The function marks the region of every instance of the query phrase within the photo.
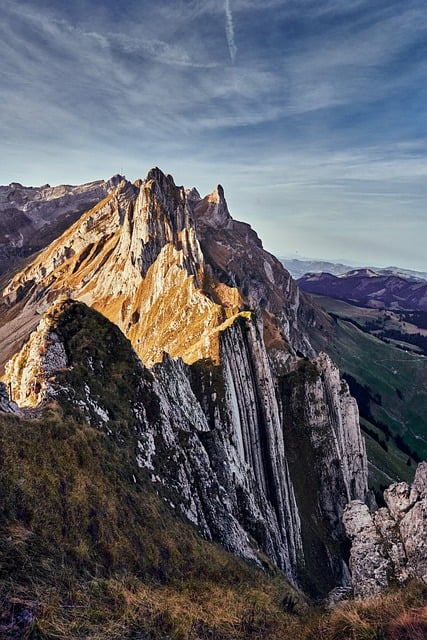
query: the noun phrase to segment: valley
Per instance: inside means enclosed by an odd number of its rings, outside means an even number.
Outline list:
[[[424,318],[422,314],[365,308],[326,296],[314,295],[313,299],[333,318],[332,331],[327,334],[320,332],[313,337],[317,347],[326,350],[340,367],[358,401],[362,427],[367,443],[371,482],[376,489],[390,482],[390,478],[407,480],[412,477],[415,464],[427,456],[427,359],[420,349],[405,340],[415,335],[425,335],[425,329],[415,324],[414,318]],[[386,337],[391,331],[400,333],[400,341],[392,341]]]

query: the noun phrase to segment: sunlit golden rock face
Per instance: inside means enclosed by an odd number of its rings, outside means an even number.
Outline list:
[[[205,263],[191,209],[187,202],[184,189],[175,185],[173,179],[154,168],[138,186],[123,180],[114,192],[85,214],[23,271],[15,276],[2,294],[9,308],[23,298],[35,325],[39,313],[45,311],[58,296],[66,295],[94,307],[119,326],[130,339],[141,359],[149,366],[161,360],[164,351],[190,362],[203,357],[218,361],[218,328],[242,309],[243,299],[237,288],[220,282]],[[215,198],[212,206],[219,208]]]
[[[295,582],[323,595],[336,585],[348,583],[348,572],[343,561],[344,533],[340,518],[348,498],[364,499],[367,490],[366,455],[358,424],[357,409],[331,363],[321,355],[317,359],[308,339],[307,326],[316,322],[316,311],[306,300],[280,262],[266,251],[251,226],[232,220],[221,186],[202,199],[195,189],[186,191],[158,169],[152,169],[145,180],[133,184],[123,179],[114,192],[90,210],[7,284],[2,296],[0,335],[2,365],[7,362],[4,380],[14,402],[36,413],[45,401],[62,401],[85,420],[110,434],[111,423],[125,423],[138,440],[134,461],[152,472],[152,480],[181,513],[194,523],[205,537],[219,541],[234,552],[257,562],[258,547]]]
[[[37,323],[38,317],[59,295],[66,295],[94,307],[119,326],[130,339],[141,359],[149,366],[161,360],[164,351],[189,363],[204,357],[218,362],[218,335],[221,325],[245,310],[255,310],[263,324],[266,345],[282,355],[296,348],[311,355],[312,350],[299,326],[299,293],[293,281],[275,258],[263,250],[260,240],[248,225],[234,221],[229,212],[221,185],[203,199],[196,190],[186,191],[157,168],[149,172],[146,179],[132,184],[123,179],[115,191],[86,213],[10,282],[3,292],[3,300],[9,309],[21,301],[21,314],[25,306],[25,323],[13,331],[19,343]],[[0,335],[12,347],[4,353],[5,360],[13,351],[13,342],[3,326]]]
[[[122,179],[121,175],[116,175],[107,181],[100,180],[80,185],[61,185],[53,187],[47,184],[39,187],[26,187],[16,182],[0,188],[0,274],[4,273],[32,254],[45,248],[87,210],[94,206],[114,189]]]

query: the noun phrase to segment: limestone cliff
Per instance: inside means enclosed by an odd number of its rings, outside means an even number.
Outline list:
[[[352,571],[355,595],[361,597],[379,594],[392,584],[405,582],[408,578],[412,577],[427,583],[427,462],[422,462],[418,466],[412,486],[404,482],[391,484],[383,495],[387,506],[371,512],[366,505],[357,500],[350,503],[344,511],[344,524],[352,543],[350,564]]]
[[[365,500],[367,489],[366,455],[359,428],[357,408],[335,366],[323,353],[317,357],[307,337],[306,326],[317,322],[318,311],[309,304],[278,260],[263,250],[261,242],[249,226],[231,219],[221,186],[206,198],[177,186],[158,169],[152,169],[145,180],[131,184],[124,179],[110,195],[86,213],[8,284],[3,293],[1,338],[5,347],[2,355],[6,365],[5,379],[13,400],[22,406],[36,407],[52,399],[68,403],[94,425],[114,434],[118,419],[128,437],[135,438],[135,463],[149,471],[153,482],[169,502],[195,524],[205,537],[217,540],[232,551],[259,563],[264,554],[296,583],[315,595],[322,595],[338,585],[348,585],[346,538],[340,517],[348,499]],[[115,359],[121,361],[120,348],[127,353],[126,384],[117,379]],[[87,304],[114,323],[114,329],[101,330]],[[84,336],[84,348],[72,351],[70,332]],[[99,334],[108,335],[107,352],[98,349]],[[110,378],[120,385],[119,396],[108,382]],[[137,357],[119,331],[129,338]],[[64,302],[64,296],[85,303]]]
[[[328,408],[321,413],[317,411],[316,435],[310,435],[308,439],[323,441],[321,448],[303,441],[313,424],[297,423],[294,431],[289,416],[299,412],[300,398],[290,398],[273,375],[257,321],[252,314],[243,313],[219,333],[221,357],[219,364],[204,360],[188,365],[167,355],[149,372],[139,361],[116,327],[102,321],[83,305],[68,301],[59,301],[43,318],[24,347],[6,366],[6,377],[14,398],[21,405],[34,407],[44,400],[54,399],[75,408],[93,425],[110,433],[115,433],[117,421],[126,425],[126,432],[135,438],[135,464],[150,471],[152,480],[170,503],[192,521],[206,538],[219,541],[228,549],[258,563],[262,562],[261,551],[292,580],[318,596],[337,585],[349,583],[343,556],[345,542],[339,516],[347,500],[347,491],[354,477],[353,495],[363,498],[367,487],[357,485],[358,475],[347,469],[336,434],[350,445],[352,438],[342,428],[343,413],[338,400],[327,389],[334,383],[327,379],[325,388],[321,379],[330,363],[323,355],[312,366],[317,380],[311,383]],[[126,382],[121,387],[119,400],[110,387],[117,374],[118,369]],[[307,445],[314,453],[298,471],[294,454],[307,455]],[[314,555],[311,551],[313,522],[321,540]],[[125,376],[122,371],[122,360],[131,371]],[[322,481],[320,502],[314,498]],[[80,336],[79,350],[74,346],[76,333]],[[285,385],[298,388],[287,379]],[[301,471],[306,477],[301,485]],[[126,414],[119,420],[118,411]]]

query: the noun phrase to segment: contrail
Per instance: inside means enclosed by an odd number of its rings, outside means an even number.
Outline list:
[[[227,41],[231,60],[234,65],[237,49],[234,39],[234,31],[233,18],[230,5],[230,0],[225,0],[225,7],[226,25],[225,23]]]

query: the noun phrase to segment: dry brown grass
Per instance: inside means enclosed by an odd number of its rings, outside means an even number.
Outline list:
[[[427,605],[424,606],[412,608],[402,613],[395,619],[391,621],[387,628],[387,632],[392,640],[425,640],[427,637]]]
[[[425,640],[427,636],[427,586],[414,582],[404,587],[391,591],[385,595],[360,601],[350,601],[343,603],[330,613],[316,616],[308,623],[301,636],[301,640]]]
[[[280,603],[278,584],[264,579],[257,585],[223,585],[205,580],[176,583],[155,587],[145,584],[133,577],[105,580],[95,579],[69,592],[67,603],[58,600],[57,594],[51,593],[39,609],[36,628],[40,638],[63,640],[82,638],[93,640],[115,640],[131,638],[170,640],[313,640],[425,640],[427,633],[426,587],[414,584],[405,589],[363,602],[350,601],[329,612],[313,609],[299,609],[298,613],[286,613]]]
[[[25,421],[12,416],[2,416],[0,420],[0,498],[3,516],[0,526],[0,638],[116,640],[130,638],[169,638],[173,640],[191,640],[210,638],[221,640],[269,639],[285,637],[289,628],[294,628],[299,619],[284,612],[283,601],[302,602],[281,575],[268,575],[227,553],[218,546],[203,541],[192,528],[170,510],[139,473],[137,484],[129,477],[126,450],[117,449],[110,438],[87,425],[76,423],[55,405],[39,420]],[[32,619],[31,627],[20,628],[19,618],[28,614]]]
[[[285,613],[281,607],[277,586],[272,588],[262,579],[259,587],[235,586],[224,586],[207,581],[166,585],[159,587],[147,585],[133,576],[120,578],[98,579],[78,583],[66,590],[45,589],[38,590],[35,584],[23,594],[22,589],[17,588],[9,599],[4,592],[1,599],[1,614],[9,623],[0,628],[1,639],[20,637],[18,623],[13,624],[23,610],[28,610],[35,621],[24,629],[29,638],[64,640],[85,638],[89,640],[115,640],[131,638],[145,638],[179,640],[202,640],[206,639],[225,640],[273,640],[277,638],[299,637],[300,619],[295,615]]]

